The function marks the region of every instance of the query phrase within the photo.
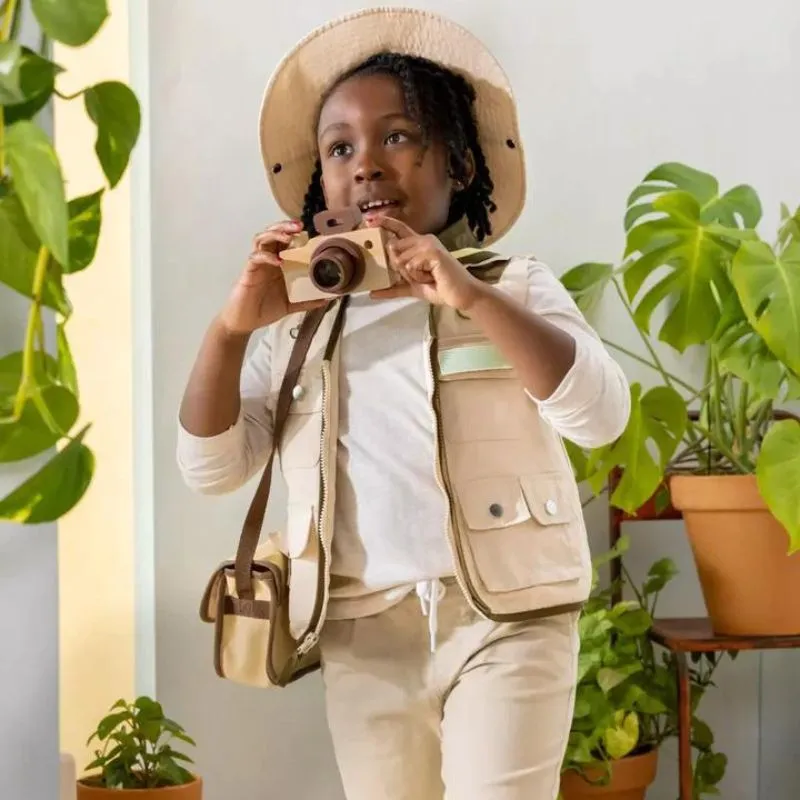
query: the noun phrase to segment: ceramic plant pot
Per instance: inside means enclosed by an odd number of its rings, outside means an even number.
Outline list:
[[[77,800],[202,800],[203,795],[201,778],[197,777],[193,782],[183,785],[152,789],[136,789],[122,790],[110,789],[93,784],[91,779],[85,778],[77,781]]]
[[[711,624],[716,634],[751,636],[800,635],[800,553],[788,556],[788,537],[784,528],[769,512],[758,490],[756,478],[752,475],[710,476],[675,475],[670,478],[670,489],[673,505],[682,512]]]
[[[561,776],[561,792],[563,800],[582,800],[586,798],[608,800],[645,800],[647,790],[656,778],[658,758],[658,749],[652,749],[641,754],[623,758],[612,763],[611,782],[605,785],[597,785],[589,782],[576,772],[570,771]],[[586,775],[590,780],[599,779],[602,775],[602,771],[593,772],[589,770]]]

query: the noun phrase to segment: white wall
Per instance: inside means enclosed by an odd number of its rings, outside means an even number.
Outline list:
[[[205,326],[221,304],[248,251],[253,232],[277,217],[261,168],[255,134],[258,108],[265,80],[285,50],[325,18],[368,4],[335,0],[286,4],[231,0],[224,7],[211,0],[176,0],[150,4],[152,179],[152,273],[157,681],[159,696],[200,740],[199,765],[208,783],[207,800],[246,797],[340,800],[341,794],[323,718],[319,681],[314,677],[284,692],[262,693],[237,688],[215,678],[211,662],[211,632],[198,621],[197,604],[205,579],[218,561],[233,552],[251,488],[224,499],[198,499],[183,488],[174,465],[175,419],[184,382]],[[414,4],[445,12],[479,32],[502,57],[520,100],[531,193],[525,216],[503,244],[509,250],[533,251],[560,272],[581,260],[615,259],[621,249],[625,196],[650,167],[664,160],[682,160],[715,173],[726,187],[744,180],[758,187],[772,225],[780,201],[800,202],[800,160],[796,158],[800,111],[795,84],[800,71],[800,7],[792,0],[755,4],[743,0],[676,0],[668,5],[628,0],[540,0],[525,7],[516,0],[485,2],[440,1]],[[721,794],[728,800],[790,800],[800,776],[795,744],[800,734],[799,654],[746,655],[720,672],[718,690],[709,697],[704,711],[731,763]],[[703,608],[689,552],[679,525],[652,525],[636,530],[630,565],[638,572],[666,553],[676,558],[683,573],[661,606],[664,613],[702,614]],[[666,750],[653,800],[676,797],[674,749]],[[633,330],[609,306],[602,325],[603,332],[635,347]],[[604,547],[605,517],[600,507],[588,513],[596,549]],[[649,378],[626,361],[632,379]],[[280,506],[280,484],[273,495]]]
[[[57,797],[59,774],[58,644],[58,608],[57,531],[55,523],[28,527],[0,521],[0,719],[0,796],[5,800],[53,800]],[[0,357],[22,348],[29,301],[0,285]],[[0,465],[0,497],[4,497],[52,456],[45,454],[28,462]],[[38,31],[32,17],[24,13],[20,39],[30,46],[37,47]],[[48,130],[52,129],[51,115],[47,110],[40,115],[40,123]],[[53,341],[52,332],[48,330],[47,339]]]

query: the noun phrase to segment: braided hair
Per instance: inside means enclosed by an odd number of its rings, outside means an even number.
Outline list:
[[[425,145],[435,138],[446,148],[450,178],[466,187],[454,194],[447,224],[452,224],[464,217],[479,242],[491,233],[490,213],[497,209],[492,199],[494,186],[479,139],[478,128],[474,112],[475,90],[468,80],[428,59],[383,51],[373,56],[342,75],[322,98],[320,109],[334,90],[351,78],[370,75],[388,75],[397,79],[401,85],[408,114],[421,126]],[[313,216],[326,209],[321,181],[322,173],[321,163],[318,159],[306,195],[301,219],[306,230],[314,235]],[[476,170],[471,180],[470,154]]]

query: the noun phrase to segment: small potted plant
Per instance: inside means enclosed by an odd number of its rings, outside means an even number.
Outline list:
[[[112,706],[107,716],[101,720],[86,744],[96,743],[95,758],[86,768],[88,774],[77,781],[77,800],[108,800],[119,797],[120,791],[151,800],[202,800],[202,780],[183,765],[194,763],[189,756],[176,749],[173,745],[176,741],[195,747],[195,743],[178,724],[165,716],[161,704],[143,695],[131,704],[121,699]]]
[[[629,539],[623,536],[611,551],[595,561],[594,587],[592,596],[582,612],[580,622],[581,651],[573,721],[562,769],[561,800],[579,800],[602,797],[608,800],[642,800],[656,776],[659,748],[663,741],[677,735],[677,695],[675,667],[671,655],[665,652],[658,653],[649,635],[660,592],[678,572],[670,559],[662,559],[653,564],[641,588],[635,587],[623,565],[621,583],[634,593],[635,600],[614,600],[621,586],[598,589],[598,567],[622,556],[629,546]],[[727,758],[713,750],[714,737],[708,725],[695,716],[692,723],[692,743],[698,754],[695,767],[695,797],[716,793],[715,786],[724,775]],[[691,670],[691,688],[695,710],[712,679],[717,663],[714,653],[711,658],[698,659]]]
[[[758,231],[762,215],[761,201],[752,186],[738,185],[723,193],[715,177],[683,164],[667,163],[652,170],[630,195],[625,216],[625,250],[621,265],[587,262],[567,271],[561,280],[587,314],[610,292],[629,316],[643,346],[640,352],[609,340],[606,345],[651,370],[660,382],[648,390],[634,382],[630,423],[618,441],[585,454],[572,449],[596,494],[605,490],[612,470],[622,469],[622,479],[610,494],[611,505],[633,514],[657,493],[658,504],[671,504],[682,513],[713,630],[726,635],[800,635],[800,516],[797,512],[797,486],[800,479],[800,422],[781,411],[786,403],[800,399],[800,211],[793,214],[784,205],[775,239],[767,241]],[[690,366],[703,368],[694,380],[687,370],[667,369],[664,348]]]

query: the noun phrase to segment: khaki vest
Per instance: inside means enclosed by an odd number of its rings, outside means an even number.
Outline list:
[[[451,512],[444,534],[450,544],[457,581],[469,603],[481,616],[500,621],[531,619],[579,608],[590,593],[591,563],[580,498],[568,457],[559,435],[542,419],[515,372],[470,319],[450,308],[432,308],[427,339],[433,396],[431,406],[438,441],[436,473]],[[338,307],[327,313],[312,343],[295,391],[278,454],[288,491],[288,514],[282,547],[291,560],[290,591],[290,626],[304,653],[313,647],[325,621],[328,602],[336,484],[339,367],[338,347],[327,348]],[[499,289],[524,302],[527,290],[527,258],[489,258],[477,269]],[[278,324],[273,341],[273,387],[281,385],[299,318],[295,315]]]

